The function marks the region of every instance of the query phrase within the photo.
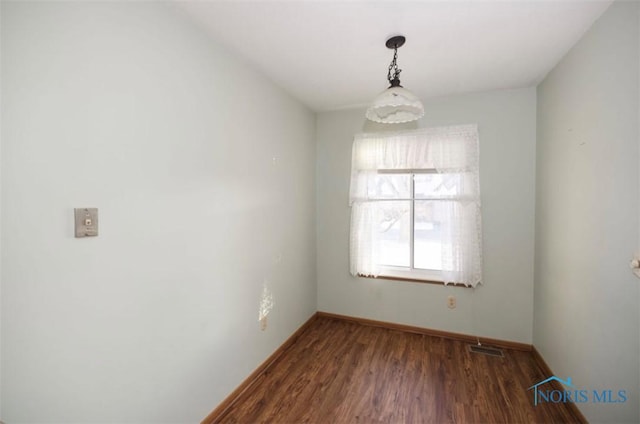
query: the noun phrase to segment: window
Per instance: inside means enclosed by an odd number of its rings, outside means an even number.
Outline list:
[[[478,161],[478,139],[476,126],[457,126],[393,133],[363,134],[356,136],[353,148],[350,204],[352,208],[351,231],[351,271],[354,275],[391,277],[438,281],[474,286],[481,281],[481,230]]]
[[[375,183],[374,188],[378,193],[372,192],[371,201],[382,202],[377,206],[381,209],[379,245],[379,260],[382,275],[409,278],[419,277],[426,280],[442,281],[442,230],[451,227],[448,221],[450,217],[442,196],[455,196],[459,191],[459,174],[439,174],[433,168],[398,174],[388,170],[379,170],[374,179]]]

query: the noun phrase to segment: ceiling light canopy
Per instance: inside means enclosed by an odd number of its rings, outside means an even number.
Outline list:
[[[376,97],[366,112],[366,118],[373,121],[386,124],[402,123],[414,121],[420,119],[424,114],[424,107],[418,98],[408,90],[401,86],[399,76],[401,72],[397,65],[397,49],[403,45],[406,40],[404,36],[394,36],[386,41],[386,46],[394,51],[393,59],[389,67],[387,78],[390,84],[386,90]]]

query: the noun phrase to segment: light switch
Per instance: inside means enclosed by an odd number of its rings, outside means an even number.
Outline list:
[[[75,237],[78,238],[83,237],[98,236],[98,208],[74,208],[75,220]]]

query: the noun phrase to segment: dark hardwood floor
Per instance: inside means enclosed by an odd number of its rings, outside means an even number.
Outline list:
[[[232,423],[483,423],[573,422],[577,421],[564,404],[545,404],[533,406],[532,393],[526,389],[546,377],[536,364],[530,352],[503,349],[504,358],[468,352],[467,343],[447,339],[375,327],[327,317],[318,317],[254,384],[220,418],[219,422]]]

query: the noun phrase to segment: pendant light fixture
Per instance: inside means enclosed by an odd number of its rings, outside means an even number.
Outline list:
[[[404,44],[406,40],[404,36],[394,36],[386,41],[386,47],[394,50],[393,59],[389,67],[387,76],[390,86],[383,92],[376,97],[366,112],[366,118],[373,121],[386,124],[402,123],[414,121],[420,119],[424,114],[424,107],[418,98],[408,90],[401,86],[399,77],[401,72],[397,64],[397,50]]]

